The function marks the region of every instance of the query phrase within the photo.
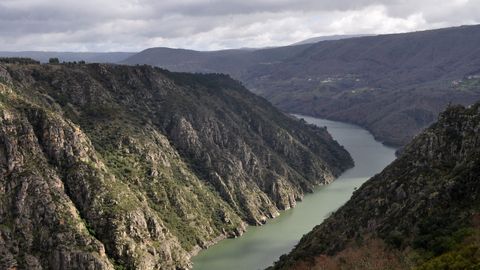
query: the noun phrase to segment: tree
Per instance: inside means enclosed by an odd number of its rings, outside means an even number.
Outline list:
[[[60,62],[58,58],[50,58],[49,61],[50,64],[59,64]]]

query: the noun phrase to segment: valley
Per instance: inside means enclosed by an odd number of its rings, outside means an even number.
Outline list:
[[[0,215],[0,270],[256,270],[480,270],[480,1],[329,1],[141,0],[101,1],[0,0]]]
[[[354,159],[355,167],[347,171],[332,183],[315,189],[314,193],[306,195],[302,201],[295,208],[282,212],[279,217],[268,221],[266,225],[259,227],[251,227],[239,238],[224,240],[206,250],[201,252],[193,258],[193,270],[218,270],[230,268],[240,270],[263,269],[271,265],[281,255],[290,251],[302,236],[322,221],[349,199],[353,191],[360,187],[366,180],[380,171],[395,159],[395,149],[387,147],[376,141],[370,133],[363,129],[353,125],[303,116],[297,116],[304,119],[309,123],[321,127],[326,126],[328,131],[332,134],[333,138],[346,148]]]

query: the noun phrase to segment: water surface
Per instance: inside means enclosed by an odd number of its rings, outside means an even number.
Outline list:
[[[245,234],[241,238],[224,240],[206,250],[202,251],[193,258],[194,270],[248,270],[263,269],[269,266],[282,255],[290,251],[303,235],[310,231],[314,226],[321,223],[324,219],[348,200],[355,188],[357,188],[369,178],[379,172],[395,159],[395,149],[387,147],[376,141],[369,132],[357,126],[344,123],[303,116],[296,116],[310,123],[320,126],[325,126],[335,139],[347,149],[355,161],[355,167],[347,171],[331,184],[319,187],[313,194],[306,195],[303,201],[294,208],[281,213],[280,217],[268,221],[266,225],[259,227],[250,226]]]

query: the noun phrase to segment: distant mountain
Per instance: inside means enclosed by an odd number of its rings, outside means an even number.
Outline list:
[[[126,58],[122,63],[129,64],[147,64],[157,66],[168,69],[172,71],[189,72],[214,73],[227,73],[236,77],[241,77],[247,69],[252,68],[256,65],[272,64],[295,56],[309,46],[296,46],[299,45],[308,45],[323,40],[335,40],[356,37],[361,35],[338,35],[336,36],[330,36],[313,38],[291,46],[264,48],[248,48],[212,51],[199,51],[184,49],[176,49],[164,47],[150,48]]]
[[[250,56],[253,50],[234,49],[236,50],[208,51],[200,51],[181,49],[176,49],[161,47],[147,49],[124,60],[123,63],[130,64],[147,64],[164,68],[172,71],[191,72],[214,73],[235,73],[237,69],[236,66],[239,66],[238,71],[242,71],[245,65],[249,65],[251,61]]]
[[[303,51],[309,45],[302,45],[300,46],[292,46],[261,49],[240,49],[213,51],[200,51],[181,49],[175,49],[160,47],[147,49],[126,59],[122,63],[131,65],[138,64],[148,64],[164,68],[173,71],[183,72],[218,73],[226,73],[236,78],[240,78],[244,75],[246,71],[258,65],[265,65],[278,63]]]
[[[369,180],[355,192],[348,202],[305,236],[290,254],[281,257],[272,269],[346,269],[368,270],[373,269],[416,269],[420,270],[449,269],[479,269],[480,261],[480,102],[469,108],[458,106],[449,107],[440,117],[438,121],[415,138],[405,149],[404,153],[395,161],[380,173]]]
[[[243,233],[246,224],[260,224],[277,215],[281,209],[288,209],[316,186],[329,183],[344,170],[354,165],[347,151],[332,139],[326,129],[313,126],[281,112],[264,99],[253,94],[228,76],[215,74],[205,75],[174,73],[149,66],[127,66],[108,64],[39,64],[26,60],[0,59],[0,269],[188,269],[192,255],[226,237],[235,237]]]
[[[235,50],[212,52],[201,52],[177,50],[173,52],[158,48],[145,50],[127,59],[124,63],[135,64],[145,63],[178,71],[227,73],[243,82],[250,90],[261,95],[283,110],[290,112],[355,123],[367,128],[380,140],[393,145],[404,145],[416,134],[433,122],[438,114],[450,103],[469,104],[480,99],[480,25],[449,28],[411,33],[371,36],[337,40],[324,41],[316,43],[250,51]]]
[[[356,35],[338,35],[322,36],[310,38],[302,41],[291,44],[291,46],[300,45],[317,43],[323,41],[335,40],[339,40],[353,38],[360,37],[371,36],[373,35],[365,34],[358,34]]]
[[[5,52],[0,51],[0,57],[22,57],[31,58],[40,62],[44,63],[48,62],[50,58],[58,58],[62,62],[84,61],[90,63],[116,63],[122,61],[136,53],[130,52],[58,52],[36,51]]]

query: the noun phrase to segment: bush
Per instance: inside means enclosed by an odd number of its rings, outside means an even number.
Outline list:
[[[449,269],[453,270],[476,269],[480,269],[480,260],[479,247],[474,245],[468,245],[460,248],[456,250],[442,255],[432,259],[421,265],[417,270],[428,270]]]
[[[404,239],[404,235],[400,232],[396,230],[393,231],[389,233],[389,234],[385,240],[388,244],[398,249],[399,248],[401,247]]]
[[[50,58],[49,61],[50,64],[59,64],[60,62],[58,58]]]

